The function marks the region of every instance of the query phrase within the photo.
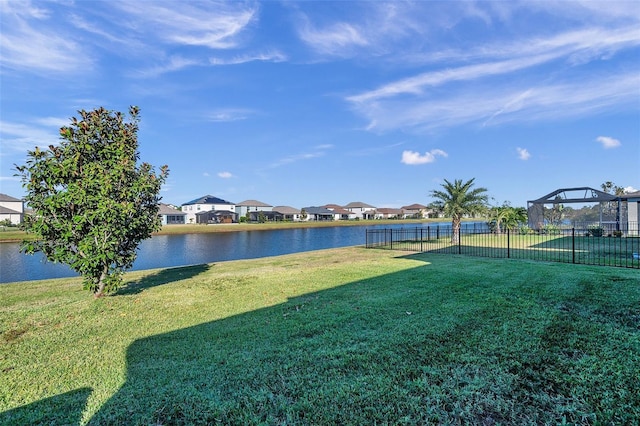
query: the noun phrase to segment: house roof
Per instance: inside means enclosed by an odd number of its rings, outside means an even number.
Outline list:
[[[172,207],[166,204],[160,203],[159,206],[159,214],[162,215],[185,215],[188,213],[183,212]]]
[[[21,214],[20,212],[3,206],[0,206],[0,214]]]
[[[205,196],[199,198],[182,204],[182,205],[205,204],[216,204],[220,205],[221,204],[233,205],[235,204],[231,202],[220,198],[209,195],[205,195]]]
[[[392,208],[378,208],[377,210],[376,208],[376,213],[385,214],[401,214],[403,213],[402,209]]]
[[[332,215],[336,213],[324,207],[311,206],[309,207],[304,207],[303,209],[307,214],[322,215]]]
[[[622,200],[626,200],[640,198],[640,191],[635,191],[637,192],[626,193],[621,195],[620,197]]]
[[[0,193],[0,201],[7,202],[20,202],[23,200],[8,196],[10,195]]]
[[[300,210],[289,206],[276,206],[271,209],[274,211],[283,214],[300,214]]]
[[[375,208],[375,207],[365,203],[361,202],[352,202],[342,207],[349,209],[347,208]]]
[[[236,206],[259,207],[272,207],[271,205],[255,200],[246,200],[244,201],[236,204]]]
[[[322,206],[330,210],[334,213],[345,215],[352,215],[356,213],[354,213],[348,210],[347,210],[340,206],[335,204],[330,204],[328,205]]]
[[[420,204],[416,204],[400,207],[403,209],[408,210],[418,210],[425,209],[428,207]]]

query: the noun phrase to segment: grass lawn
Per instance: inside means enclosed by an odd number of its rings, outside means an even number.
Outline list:
[[[94,300],[77,279],[60,279],[0,285],[0,424],[451,424],[634,424],[640,416],[640,277],[637,270],[433,254],[413,254],[353,247],[181,268],[128,273],[126,287],[112,297]]]

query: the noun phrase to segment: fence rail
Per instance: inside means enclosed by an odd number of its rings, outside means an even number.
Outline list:
[[[366,229],[366,248],[372,248],[450,254],[458,254],[481,257],[527,259],[543,261],[619,267],[640,269],[640,237],[637,224],[631,224],[624,229],[608,232],[599,227],[557,229],[534,232],[507,230],[500,233],[491,232],[487,227],[462,224],[458,238],[452,238],[454,233],[451,226],[429,226],[410,228]]]

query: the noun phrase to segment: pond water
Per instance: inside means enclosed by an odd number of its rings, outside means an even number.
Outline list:
[[[376,226],[353,226],[252,231],[172,235],[158,235],[142,242],[139,247],[138,256],[132,270],[139,270],[190,265],[232,260],[256,258],[331,248],[365,245],[366,229],[387,228],[413,228],[421,226],[450,226],[450,223],[430,223],[426,224],[382,225]],[[19,243],[0,243],[0,283],[78,276],[75,272],[65,265],[46,262],[42,254],[28,255],[19,253]]]

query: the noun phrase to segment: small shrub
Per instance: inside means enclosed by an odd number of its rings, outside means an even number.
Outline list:
[[[560,234],[560,230],[558,226],[556,225],[551,224],[547,224],[545,225],[544,225],[540,232],[543,234],[550,235],[556,235]]]
[[[533,230],[527,225],[520,225],[518,228],[518,233],[521,235],[527,235],[533,233]]]
[[[588,234],[595,237],[602,237],[604,234],[604,228],[598,225],[590,225],[588,228]]]

